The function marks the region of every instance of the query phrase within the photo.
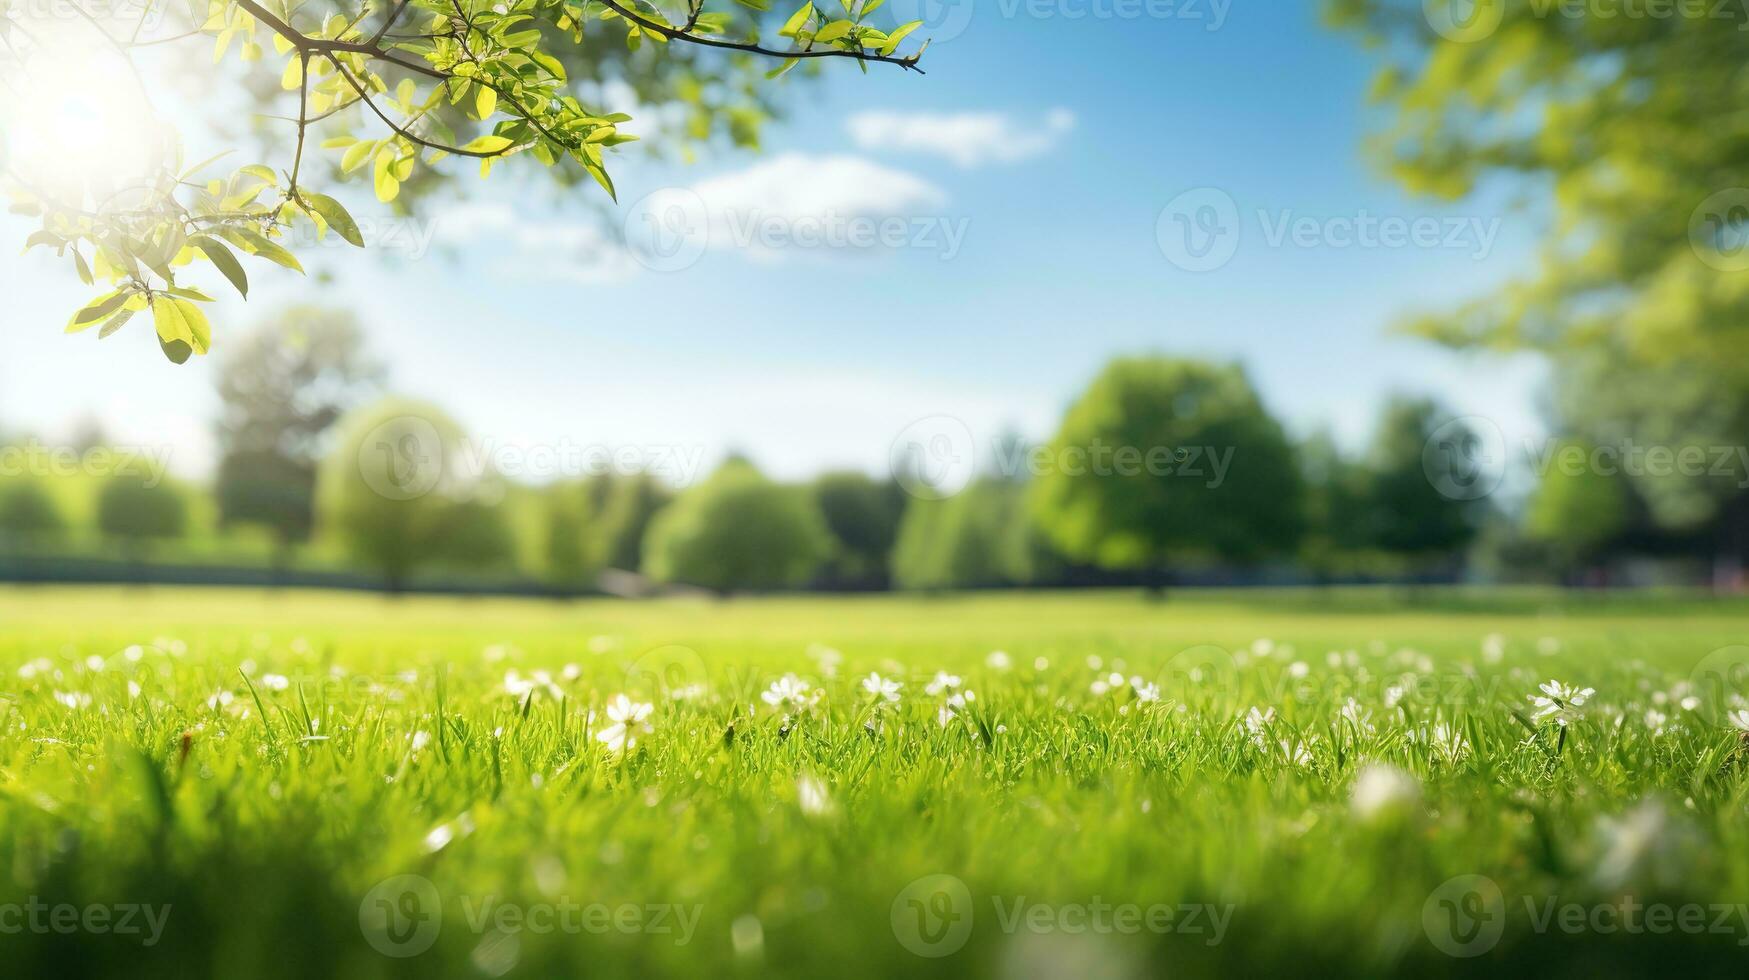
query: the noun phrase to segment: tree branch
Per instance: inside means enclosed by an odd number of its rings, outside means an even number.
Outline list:
[[[830,48],[784,51],[764,47],[756,44],[731,41],[693,34],[681,29],[651,20],[613,0],[597,0],[604,6],[644,29],[652,31],[670,39],[688,42],[704,46],[744,52],[782,59],[843,57],[865,62],[895,64],[906,70],[926,74],[916,64],[916,56],[899,57],[887,55],[869,54],[860,50]]]

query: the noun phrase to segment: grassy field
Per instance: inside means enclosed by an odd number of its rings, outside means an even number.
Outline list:
[[[1749,651],[1749,607],[1678,597],[1572,599],[1535,593],[1184,593],[1157,603],[1122,594],[567,604],[208,591],[0,590],[0,949],[17,975],[641,977],[675,975],[1082,977],[1284,975],[1740,976],[1749,956],[1749,754],[1730,718]],[[1592,694],[1534,705],[1551,679]]]

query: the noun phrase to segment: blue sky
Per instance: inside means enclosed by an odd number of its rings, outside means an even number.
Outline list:
[[[844,465],[878,472],[895,437],[918,417],[952,416],[984,440],[1011,426],[1042,439],[1071,398],[1112,354],[1153,351],[1244,361],[1271,406],[1298,433],[1328,426],[1347,445],[1363,444],[1381,400],[1393,391],[1434,393],[1459,413],[1485,415],[1527,438],[1536,432],[1536,364],[1454,354],[1388,333],[1400,313],[1456,303],[1523,268],[1537,229],[1531,217],[1486,200],[1448,209],[1401,195],[1362,154],[1370,62],[1355,43],[1320,26],[1314,0],[958,0],[888,0],[893,12],[930,19],[927,76],[835,65],[820,84],[796,86],[795,112],[769,133],[764,155],[718,154],[687,168],[625,155],[615,170],[630,225],[679,201],[702,208],[701,252],[681,269],[650,269],[602,234],[584,206],[569,210],[517,181],[509,165],[433,225],[388,226],[405,244],[429,235],[441,248],[382,248],[386,258],[335,249],[313,250],[331,282],[258,270],[255,298],[215,310],[218,337],[293,300],[355,304],[399,391],[435,400],[491,445],[673,447],[707,458],[739,449],[786,478]],[[45,257],[0,260],[0,285],[11,307],[0,335],[0,425],[57,434],[94,415],[121,441],[174,447],[174,468],[195,476],[211,465],[212,363],[168,366],[143,328],[103,342],[58,331],[88,291]],[[801,247],[794,236],[815,229],[898,228],[897,247]],[[1208,272],[1185,269],[1180,218],[1232,254]],[[1415,242],[1350,242],[1353,228],[1381,218],[1432,236]],[[353,194],[354,213],[369,226],[385,209]],[[748,229],[776,229],[746,248]]]

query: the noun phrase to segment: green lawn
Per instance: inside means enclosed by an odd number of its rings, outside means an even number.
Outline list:
[[[1678,597],[1568,599],[1548,593],[1178,593],[1159,603],[1121,594],[570,604],[209,591],[0,590],[0,948],[15,975],[244,976],[859,976],[1626,975],[1657,969],[1739,977],[1749,957],[1749,758],[1725,716],[1749,650],[1749,606]],[[1549,679],[1596,691],[1559,726],[1527,700]],[[653,708],[617,753],[609,702],[622,692]],[[787,672],[809,686],[784,713],[762,697]],[[872,671],[903,686],[880,707],[862,683]],[[942,671],[975,695],[942,712],[953,689],[927,690]]]

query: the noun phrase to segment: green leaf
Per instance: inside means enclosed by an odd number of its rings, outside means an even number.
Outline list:
[[[160,294],[153,297],[151,306],[158,335],[163,344],[184,343],[196,354],[206,354],[210,347],[210,325],[205,315],[195,304],[184,299]]]
[[[131,288],[118,290],[100,297],[77,312],[69,322],[65,332],[69,334],[81,332],[95,325],[112,314],[126,303],[132,294]]]
[[[509,148],[514,143],[511,139],[498,135],[485,135],[477,138],[466,145],[465,149],[471,152],[486,153],[499,153]]]
[[[379,143],[372,141],[362,141],[352,145],[343,156],[341,166],[343,173],[351,173],[364,163],[377,148]]]
[[[788,20],[780,31],[780,36],[794,37],[814,13],[814,8],[811,1],[806,3]]]
[[[190,358],[193,352],[192,347],[184,341],[165,341],[161,336],[159,340],[161,349],[167,358],[173,363],[178,365],[185,364]]]
[[[124,308],[104,323],[98,334],[99,339],[103,339],[112,335],[133,318],[137,311]]]
[[[240,169],[237,173],[255,177],[270,185],[277,185],[278,181],[277,175],[268,167],[259,164],[246,166]]]
[[[483,120],[490,118],[496,111],[498,98],[495,90],[484,85],[479,85],[476,97],[476,110],[478,117]]]
[[[880,53],[884,55],[892,55],[904,38],[924,23],[920,19],[901,25],[888,35],[885,44],[880,48]]]
[[[838,20],[828,24],[815,33],[814,40],[818,43],[824,43],[840,39],[846,36],[856,25],[848,20]]]
[[[356,247],[364,248],[364,242],[356,222],[345,208],[336,200],[331,197],[313,192],[301,191],[300,194],[309,207],[322,217],[344,240]]]
[[[248,295],[248,282],[246,272],[233,252],[221,242],[206,236],[198,236],[190,239],[190,245],[200,250],[237,290],[242,297],[246,299]]]
[[[226,226],[220,230],[222,237],[248,252],[252,254],[303,274],[304,270],[297,258],[283,247],[252,229],[235,226]]]

